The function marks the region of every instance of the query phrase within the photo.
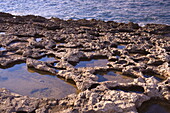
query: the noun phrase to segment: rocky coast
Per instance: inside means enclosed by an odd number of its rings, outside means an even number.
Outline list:
[[[170,111],[166,106],[170,106],[170,26],[158,24],[148,24],[143,27],[131,22],[127,23],[119,23],[111,21],[91,20],[79,19],[81,20],[64,20],[57,18],[53,18],[47,19],[43,17],[30,15],[24,16],[17,16],[0,12],[0,68],[3,69],[14,66],[19,63],[25,63],[28,68],[32,68],[39,71],[51,73],[50,74],[66,81],[71,81],[76,87],[79,92],[67,95],[66,97],[58,99],[52,98],[39,98],[22,95],[12,92],[0,86],[0,113],[138,113],[142,113],[144,111],[142,107],[144,104],[153,101],[159,102],[160,105],[165,106],[166,112]],[[39,59],[47,56],[53,57],[57,59],[53,61],[39,61]]]

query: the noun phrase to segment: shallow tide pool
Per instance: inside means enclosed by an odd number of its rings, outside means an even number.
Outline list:
[[[31,69],[27,69],[26,64],[24,63],[20,64],[18,64],[10,68],[6,69],[0,69],[0,88],[5,88],[13,92],[23,95],[40,98],[42,97],[55,98],[62,98],[70,94],[75,93],[76,93],[77,90],[73,84],[71,85],[55,76],[50,75],[47,73],[42,73],[40,74]]]
[[[128,82],[132,82],[134,78],[127,76],[121,74],[123,73],[116,71],[108,71],[104,72],[100,71],[98,72],[94,75],[98,76],[98,82],[109,81],[126,82],[124,83]]]
[[[107,66],[108,60],[106,59],[93,59],[89,61],[81,61],[78,63],[77,64],[75,67],[76,68],[89,67],[97,67],[95,66],[102,67]]]

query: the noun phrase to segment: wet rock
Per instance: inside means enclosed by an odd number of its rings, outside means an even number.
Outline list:
[[[62,60],[55,65],[56,68],[61,68],[66,69],[69,68],[67,69],[72,68],[74,69],[74,67],[66,61]]]
[[[85,54],[83,52],[71,51],[67,54],[66,55],[65,57],[67,57],[67,61],[71,63],[77,63],[81,60],[79,59],[86,59],[87,58]]]
[[[132,66],[125,66],[127,67],[123,68],[122,73],[123,71],[123,74],[132,76],[137,77],[143,77],[143,75],[140,71],[138,67]]]
[[[26,58],[19,55],[8,55],[10,56],[1,57],[0,60],[0,67],[1,65],[3,69],[4,68],[7,67],[16,63],[25,62],[26,60]]]
[[[55,69],[50,67],[49,67],[47,63],[42,61],[38,61],[30,58],[26,60],[26,63],[28,67],[34,68],[38,70],[43,71],[49,72],[53,74],[56,74],[57,73]]]
[[[157,70],[160,74],[161,75],[166,78],[170,77],[170,68],[168,63],[166,63],[162,64],[160,67],[159,65]]]
[[[35,98],[31,98],[24,96],[19,95],[17,94],[11,93],[5,89],[1,89],[0,91],[1,95],[1,103],[0,105],[4,107],[1,107],[0,111],[3,112],[10,112],[23,111],[30,112],[34,111],[37,107],[39,102],[39,100]]]
[[[120,32],[133,32],[134,29],[136,29],[140,28],[138,24],[135,24],[131,22],[127,23],[129,24],[120,23],[118,29]]]
[[[13,112],[32,112],[36,111],[36,113],[42,113],[40,112],[44,111],[48,112],[49,110],[49,106],[52,105],[50,106],[55,106],[57,103],[57,101],[52,99],[41,99],[25,96],[20,95],[15,93],[12,93],[7,90],[3,88],[1,89],[0,90],[0,96],[1,94],[0,102],[1,100],[0,107],[1,105],[0,110],[0,111],[4,113]],[[45,107],[45,111],[44,109]]]
[[[169,33],[170,31],[170,27],[166,25],[156,24],[148,24],[141,29],[144,30],[150,33],[159,34]]]

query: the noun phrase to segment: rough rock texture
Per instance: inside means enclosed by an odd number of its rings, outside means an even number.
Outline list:
[[[64,78],[68,81],[70,79],[74,81],[76,86],[81,92],[78,94],[72,94],[62,99],[57,100],[53,99],[47,99],[43,98],[41,99],[23,96],[13,93],[12,93],[5,89],[0,89],[0,112],[5,113],[17,112],[40,113],[110,113],[138,113],[137,108],[139,108],[142,103],[153,98],[157,98],[170,101],[170,36],[169,38],[170,30],[170,26],[165,25],[151,24],[141,27],[131,22],[127,24],[123,23],[118,23],[110,21],[106,22],[98,20],[67,20],[67,21],[56,18],[47,19],[39,16],[27,15],[29,16],[16,16],[5,13],[0,13],[0,68],[7,68],[19,63],[26,63],[28,67],[31,67],[41,71],[45,71]],[[128,76],[133,77],[134,81],[130,82],[107,81],[98,82],[98,76],[94,75],[96,71],[106,71],[108,70],[114,70],[119,71]],[[101,66],[78,68],[73,67],[82,60],[101,59],[101,58],[108,59],[109,61],[106,66]],[[36,60],[49,55],[59,59],[57,60],[48,62]],[[145,75],[149,75],[151,77],[146,77]],[[160,79],[156,79],[157,75]]]
[[[0,100],[0,112],[3,113],[7,113],[20,112],[24,112],[35,113],[33,112],[44,113],[49,111],[47,110],[53,106],[57,105],[57,101],[53,99],[40,99],[24,96],[22,96],[18,94],[12,93],[7,90],[3,88],[1,89],[0,90],[0,97],[1,95]]]

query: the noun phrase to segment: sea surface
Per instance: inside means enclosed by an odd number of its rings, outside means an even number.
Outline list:
[[[6,12],[11,13],[17,15],[26,15],[30,14],[43,16],[48,18],[53,17],[57,17],[63,19],[98,19],[106,21],[126,22],[126,23],[130,21],[133,22],[137,23],[142,26],[148,23],[166,24],[170,25],[170,0],[0,0],[0,12]]]

